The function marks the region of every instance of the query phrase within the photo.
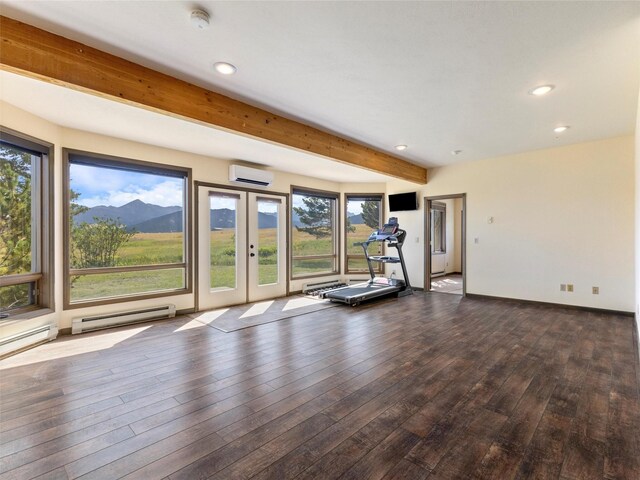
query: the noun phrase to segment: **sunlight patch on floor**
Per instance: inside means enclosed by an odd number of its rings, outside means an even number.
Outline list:
[[[239,317],[241,319],[263,314],[273,305],[274,301],[272,300],[270,301],[260,302],[253,305],[245,312]]]
[[[186,323],[175,330],[173,331],[176,332],[184,331],[196,328],[208,326],[206,324],[200,321],[194,319]]]
[[[198,315],[195,319],[200,322],[205,324],[209,324],[217,319],[229,311],[229,308],[223,308],[221,309],[204,312]]]
[[[289,300],[283,308],[282,311],[286,311],[304,307],[318,304],[319,300],[302,297],[303,298],[297,298]]]
[[[9,357],[0,363],[0,370],[40,362],[45,358],[49,360],[64,358],[109,349],[122,342],[135,336],[152,327],[152,325],[142,326],[143,327],[130,328],[123,330],[103,330],[93,336],[91,333],[75,335],[72,337],[64,337],[62,342],[47,343],[34,349],[26,351],[13,357]]]

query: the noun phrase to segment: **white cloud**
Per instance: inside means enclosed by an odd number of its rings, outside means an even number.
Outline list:
[[[146,203],[162,206],[180,206],[183,204],[182,187],[182,181],[177,179],[170,179],[157,184],[147,189],[137,185],[129,185],[121,189],[115,190],[110,190],[100,195],[78,199],[79,203],[90,208],[99,205],[122,206],[134,200],[140,200]]]

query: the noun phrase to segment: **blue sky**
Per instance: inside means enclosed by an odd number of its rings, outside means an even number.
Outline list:
[[[163,206],[183,206],[183,180],[181,179],[150,174],[111,169],[77,164],[70,164],[71,178],[71,188],[80,195],[77,202],[90,208],[98,205],[121,206],[137,199],[147,203]]]

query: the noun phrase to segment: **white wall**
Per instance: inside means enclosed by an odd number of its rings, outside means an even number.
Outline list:
[[[422,287],[424,283],[424,246],[423,197],[467,192],[467,291],[471,293],[635,312],[634,291],[634,169],[633,136],[628,136],[526,153],[430,170],[428,184],[422,187],[402,181],[389,182],[388,194],[419,190],[421,210],[412,212],[398,212],[399,222],[407,229],[409,240],[405,246],[405,255],[411,259],[410,279],[414,285]],[[560,283],[573,283],[574,293],[560,292]],[[600,288],[600,295],[591,295],[592,285]],[[486,223],[489,216],[494,217],[494,224]]]

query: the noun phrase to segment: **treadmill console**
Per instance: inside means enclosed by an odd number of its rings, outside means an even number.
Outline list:
[[[383,241],[389,239],[394,240],[390,237],[392,237],[397,233],[399,229],[399,225],[396,217],[391,217],[387,223],[383,225],[382,229],[373,232],[369,237],[369,241]]]

